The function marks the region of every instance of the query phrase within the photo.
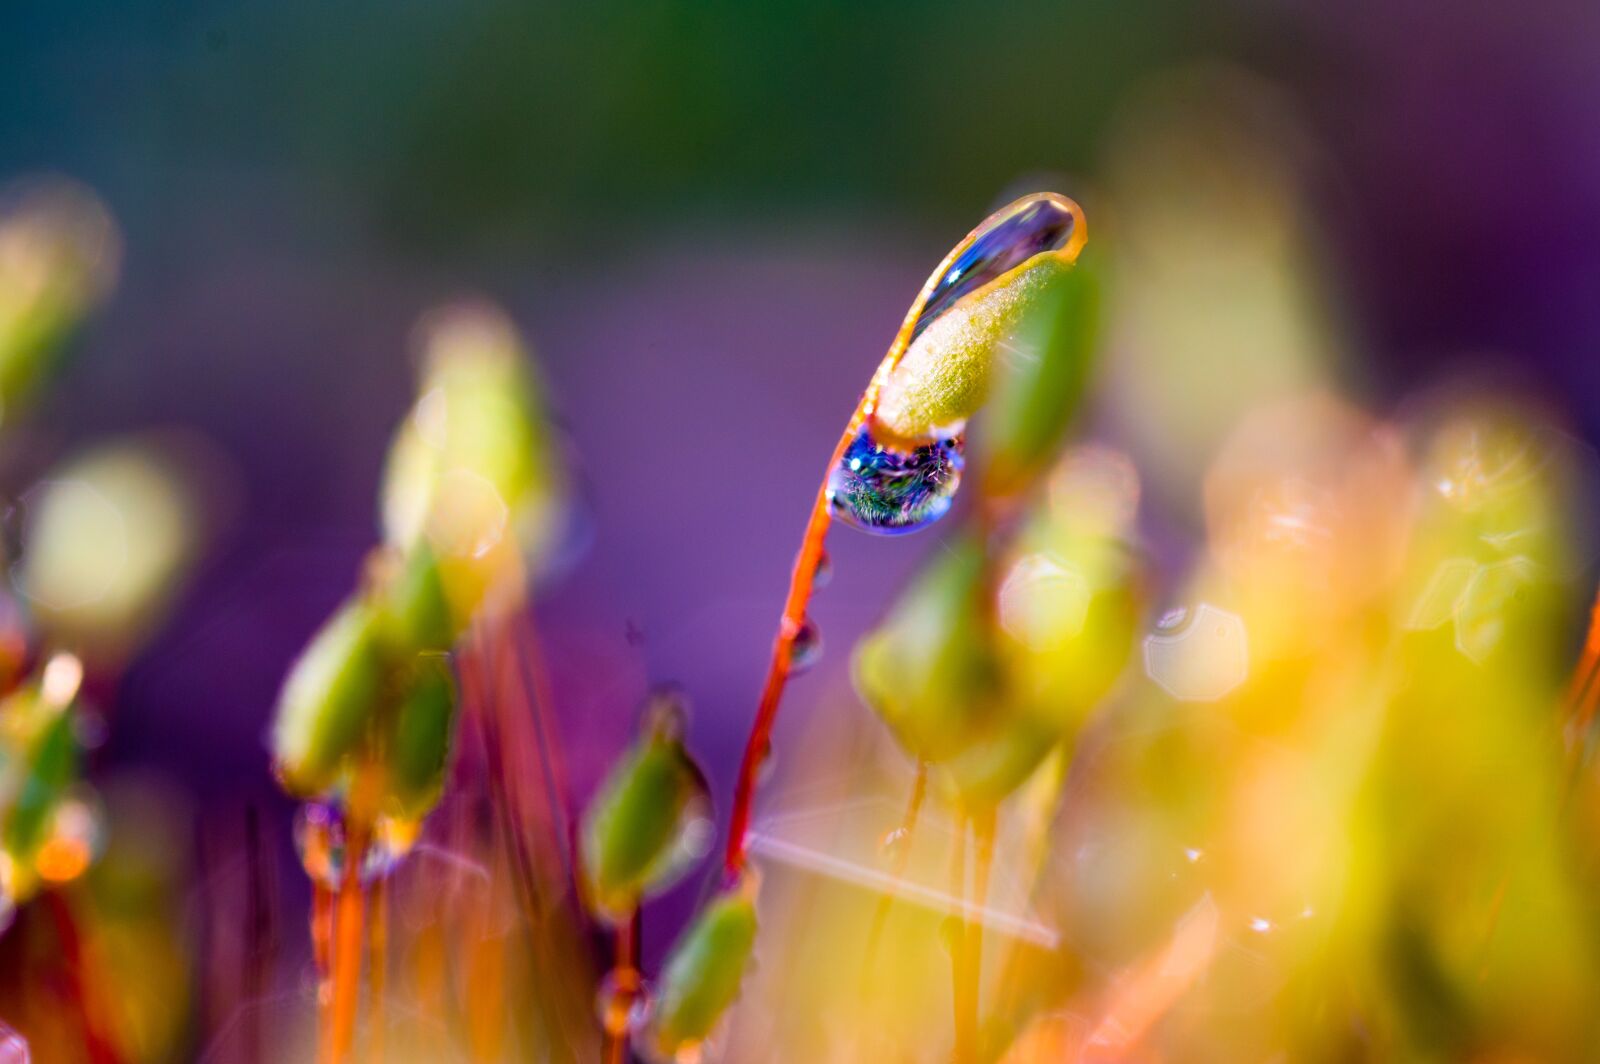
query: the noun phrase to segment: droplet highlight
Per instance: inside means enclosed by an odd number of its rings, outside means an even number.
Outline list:
[[[346,817],[342,802],[335,800],[305,802],[296,814],[293,833],[296,849],[308,877],[325,888],[336,889],[343,884],[348,856],[348,834]],[[380,816],[377,820],[362,857],[359,873],[362,884],[369,884],[390,875],[409,853],[419,832],[419,825],[412,821]]]
[[[803,673],[813,667],[821,658],[823,646],[821,631],[813,620],[807,616],[802,622],[791,643],[789,661],[789,671],[791,675]]]
[[[826,496],[832,515],[865,532],[886,535],[906,534],[926,527],[948,512],[960,483],[964,460],[964,442],[961,435],[939,440],[904,451],[884,446],[873,437],[869,421],[850,444],[830,476]]]
[[[1023,199],[1012,211],[991,219],[966,248],[945,270],[932,287],[909,337],[912,341],[935,320],[961,299],[1040,254],[1059,250],[1071,243],[1078,220],[1068,203],[1058,198],[1042,197]]]

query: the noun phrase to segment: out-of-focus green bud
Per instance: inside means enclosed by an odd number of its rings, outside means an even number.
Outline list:
[[[48,831],[51,813],[77,775],[79,751],[67,706],[45,706],[37,688],[30,687],[14,694],[3,703],[0,713],[25,714],[33,718],[35,731],[23,749],[22,763],[18,765],[17,789],[5,825],[5,851],[18,858],[29,858],[44,840]]]
[[[996,495],[1009,495],[1025,489],[1055,456],[1077,408],[1089,374],[1098,335],[1101,281],[1093,260],[1081,261],[1051,285],[1017,330],[1012,357],[1002,358],[980,443],[985,456],[985,490]]]
[[[362,742],[382,694],[384,671],[375,618],[369,603],[355,598],[342,606],[315,636],[291,668],[279,698],[274,729],[274,752],[278,771],[286,790],[302,797],[323,792],[337,781],[344,759]]]
[[[36,622],[51,642],[72,647],[89,658],[119,662],[145,634],[156,626],[199,547],[200,511],[170,453],[150,441],[132,440],[100,446],[77,457],[53,471],[26,495],[25,547],[16,579],[19,589],[32,603]]]
[[[992,709],[997,677],[981,601],[984,561],[980,547],[969,539],[943,555],[909,589],[884,623],[858,643],[853,660],[854,683],[862,699],[883,718],[903,747],[916,759],[937,762],[955,755],[980,733]]]
[[[1072,273],[1071,263],[1052,253],[1035,257],[991,284],[967,296],[935,319],[911,344],[881,389],[873,419],[892,437],[915,441],[945,434],[965,423],[986,402],[1004,352],[1027,317],[1054,302],[1061,285]]]
[[[410,687],[393,714],[391,735],[386,754],[388,800],[396,806],[402,819],[418,820],[432,809],[442,793],[450,750],[452,745],[457,704],[457,692],[447,658],[442,654],[426,653],[419,656]]]
[[[453,646],[459,633],[446,598],[436,556],[426,542],[419,542],[402,556],[396,556],[392,549],[379,548],[375,565],[385,570],[374,575],[382,587],[379,599],[385,638],[389,645],[405,652],[422,651],[446,652]]]
[[[739,993],[740,985],[752,953],[757,927],[752,881],[747,882],[714,898],[680,939],[665,964],[655,1007],[645,1036],[650,1051],[662,1060],[679,1060],[709,1038]]]
[[[645,895],[668,888],[708,851],[712,833],[709,791],[705,778],[681,743],[682,712],[669,696],[659,696],[647,722],[647,733],[615,766],[585,813],[582,835],[582,857],[589,902],[595,913],[614,923],[629,919]]]
[[[1007,680],[1007,696],[1014,708],[1055,729],[1060,738],[1070,740],[1086,715],[1101,701],[1125,669],[1133,647],[1143,603],[1142,570],[1127,539],[1138,506],[1138,475],[1124,454],[1090,444],[1070,450],[1051,473],[1047,487],[1000,570],[997,593],[998,648]]]
[[[564,481],[544,412],[540,386],[513,326],[497,309],[482,303],[448,307],[427,318],[421,327],[424,361],[417,400],[391,445],[381,496],[382,523],[387,541],[405,551],[424,541],[435,551],[458,627],[464,625],[496,584],[520,588],[526,574],[544,564],[559,529]]]
[[[1010,712],[992,724],[990,730],[953,757],[938,766],[942,778],[955,790],[962,806],[968,810],[991,807],[1005,799],[1028,779],[1062,739],[1059,729],[1028,714]]]
[[[114,285],[120,258],[120,240],[115,224],[101,202],[89,190],[68,181],[32,182],[11,190],[0,205],[0,418],[8,418],[58,362],[65,340]]]

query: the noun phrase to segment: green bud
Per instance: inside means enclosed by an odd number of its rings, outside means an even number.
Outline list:
[[[436,556],[426,542],[418,542],[403,556],[383,590],[381,600],[385,636],[390,645],[406,651],[424,651],[445,652],[453,647],[458,634],[445,593]]]
[[[1028,779],[1060,741],[1059,730],[1027,714],[1008,713],[984,735],[938,767],[942,777],[955,791],[963,808],[972,809],[993,807],[1012,793]]]
[[[61,797],[77,777],[79,754],[69,706],[48,706],[41,700],[37,687],[31,686],[14,694],[0,705],[0,713],[8,716],[29,715],[36,729],[25,744],[20,784],[5,825],[5,849],[13,855],[31,855],[44,840],[49,827],[50,816]]]
[[[678,1054],[707,1040],[737,996],[752,953],[757,927],[754,901],[749,890],[735,889],[713,899],[675,946],[666,963],[648,1035],[655,1048],[665,1059],[677,1059]]]
[[[335,784],[343,761],[361,743],[381,697],[384,671],[373,610],[364,601],[357,599],[347,602],[326,622],[291,668],[279,698],[274,729],[274,753],[284,787],[295,795],[313,795]]]
[[[394,435],[380,496],[385,540],[407,552],[424,541],[436,552],[458,627],[466,624],[494,584],[506,577],[520,582],[523,570],[537,571],[551,548],[560,519],[564,480],[546,421],[539,383],[512,324],[496,308],[469,304],[439,311],[424,322],[425,361],[416,404]]]
[[[665,889],[682,876],[704,853],[708,841],[710,798],[705,778],[680,741],[678,723],[667,714],[660,714],[649,724],[649,733],[615,766],[585,813],[582,835],[582,862],[590,904],[597,914],[615,923],[628,919],[644,896]]]
[[[1041,254],[965,297],[938,317],[913,341],[882,386],[873,419],[895,437],[917,441],[939,435],[965,423],[985,403],[1003,355],[1019,328],[1030,315],[1055,301],[1058,288],[1072,273],[1071,263],[1058,254]]]
[[[51,180],[8,190],[7,203],[0,207],[0,415],[8,419],[58,366],[66,341],[115,284],[120,259],[120,235],[104,205],[87,189],[68,182]]]
[[[420,654],[407,692],[395,711],[385,760],[388,774],[388,799],[397,805],[400,817],[417,821],[432,809],[442,793],[453,737],[458,698],[447,656],[435,653]]]
[[[984,559],[979,545],[968,539],[943,555],[914,583],[882,625],[858,643],[853,659],[853,677],[859,695],[888,725],[907,752],[917,759],[937,762],[955,755],[980,733],[992,703],[996,677],[981,601]]]
[[[998,588],[999,651],[1007,676],[1009,701],[1070,739],[1087,715],[1102,700],[1125,669],[1133,647],[1142,601],[1139,571],[1130,549],[1118,539],[1078,534],[1046,517],[1024,534]]]
[[[1081,261],[1052,285],[1018,329],[1014,342],[1017,356],[1003,359],[988,406],[981,443],[986,457],[986,489],[996,495],[1010,495],[1025,489],[1055,456],[1072,419],[1079,408],[1098,336],[1101,279],[1093,261]]]

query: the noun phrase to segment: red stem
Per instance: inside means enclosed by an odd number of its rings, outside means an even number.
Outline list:
[[[43,893],[43,899],[52,916],[68,976],[68,990],[82,1025],[86,1051],[91,1064],[118,1064],[118,1057],[113,1047],[102,1034],[93,1014],[86,975],[86,958],[76,920],[66,899],[56,889]]]

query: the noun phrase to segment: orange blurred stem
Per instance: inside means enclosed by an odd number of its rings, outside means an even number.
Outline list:
[[[912,839],[918,820],[926,789],[927,762],[918,762],[911,793],[897,832],[897,850],[891,870],[892,881],[897,884],[903,878],[908,864]],[[892,891],[886,891],[876,905],[864,952],[861,992],[864,1000],[870,989],[872,975],[876,965],[876,957],[884,930],[895,899]]]
[[[968,996],[969,988],[966,923],[967,894],[966,856],[967,822],[963,819],[958,822],[952,861],[951,895],[954,900],[948,943],[952,965],[952,1021],[954,1033],[954,1046],[952,1058],[955,1064],[971,1064],[975,1059],[975,1007],[969,1007]]]
[[[90,980],[86,971],[86,956],[77,922],[70,905],[57,889],[43,893],[43,900],[51,914],[68,978],[67,986],[72,1005],[77,1013],[82,1029],[87,1057],[91,1064],[118,1064],[118,1057],[114,1048],[101,1032],[95,1018],[89,994]]]
[[[624,996],[620,1006],[624,1011],[619,1023],[613,1023],[609,1014],[603,1018],[603,1030],[605,1045],[604,1059],[610,1064],[628,1064],[628,1035],[627,1014],[632,1012],[633,997],[638,985],[638,954],[642,918],[640,910],[636,907],[631,918],[619,926],[614,937],[614,964],[612,979],[619,993]]]
[[[331,958],[334,910],[334,895],[331,889],[321,882],[313,882],[310,928],[313,960],[318,982],[318,1003],[321,1022],[325,1030],[328,1019],[327,1013],[331,995]]]
[[[379,877],[372,887],[369,975],[370,1018],[367,1052],[368,1059],[379,1064],[385,1059],[384,1044],[384,1000],[386,989],[388,950],[388,908],[389,888],[386,879]]]
[[[365,895],[360,880],[360,871],[367,843],[365,827],[352,824],[349,830],[344,875],[337,899],[336,935],[332,960],[332,992],[325,1058],[329,1064],[341,1064],[350,1057],[353,1046],[359,1000]]]
[[[965,951],[965,971],[968,983],[965,998],[973,1053],[976,1057],[978,1022],[980,1009],[983,938],[983,912],[987,906],[989,882],[992,865],[996,824],[995,808],[991,807],[974,815],[972,822],[974,837],[973,902],[969,910]]]

